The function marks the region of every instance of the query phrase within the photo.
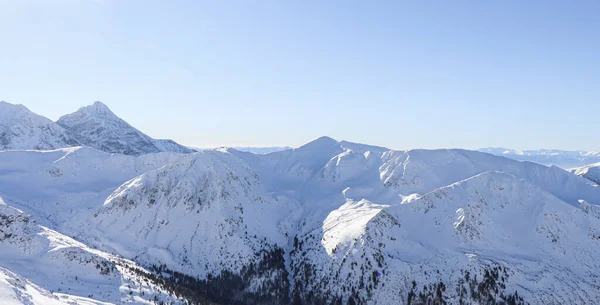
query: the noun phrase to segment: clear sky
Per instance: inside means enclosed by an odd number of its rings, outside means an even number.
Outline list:
[[[37,0],[0,0],[0,100],[27,105],[31,110],[53,119],[99,99],[132,125],[156,138],[171,138],[183,144],[203,147],[226,146],[299,145],[321,135],[394,148],[484,147],[499,146],[521,149],[544,148],[600,150],[600,1],[267,1]]]

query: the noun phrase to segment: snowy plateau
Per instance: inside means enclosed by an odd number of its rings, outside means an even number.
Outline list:
[[[208,149],[197,152],[169,140],[156,140],[135,129],[98,102],[53,122],[23,107],[2,102],[0,106],[0,304],[291,304],[600,304],[600,164],[567,170],[558,167],[511,159],[483,152],[457,149],[423,150],[396,150],[321,137],[302,146],[260,154],[229,148]]]

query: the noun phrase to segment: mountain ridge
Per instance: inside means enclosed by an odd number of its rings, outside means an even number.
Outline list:
[[[0,150],[15,150],[24,149],[45,150],[78,145],[80,144],[68,134],[65,129],[45,117],[35,114],[22,104],[15,105],[0,100]]]
[[[112,153],[119,153],[133,155],[162,152],[189,153],[194,151],[169,139],[153,139],[130,125],[115,114],[104,104],[98,101],[90,105],[79,108],[76,112],[62,116],[56,123],[31,111],[25,106],[20,104],[13,104],[0,100],[0,150],[49,150],[79,146],[88,146]]]
[[[585,304],[600,299],[599,263],[595,257],[600,251],[600,190],[590,177],[595,165],[569,172],[557,167],[462,149],[421,149],[399,150],[321,137],[295,148],[260,155],[225,147],[184,154],[175,152],[144,152],[146,145],[161,145],[121,120],[102,103],[94,103],[60,119],[83,142],[95,140],[97,148],[80,146],[47,150],[0,150],[0,300],[8,299],[16,304],[123,303],[150,304],[159,300],[179,304],[312,304]],[[26,108],[15,106],[14,111],[27,114]]]
[[[478,150],[480,151],[521,161],[530,161],[549,166],[554,165],[566,169],[584,166],[588,164],[600,162],[600,152],[592,151],[586,151],[582,150],[578,151],[574,151],[551,149],[525,150],[521,151],[503,148],[483,148]]]
[[[131,155],[139,155],[151,153],[164,152],[189,153],[193,151],[170,140],[158,140],[151,138],[130,125],[126,122],[117,116],[104,104],[100,102],[96,102],[89,106],[82,107],[73,113],[62,116],[58,119],[57,124],[61,126],[81,144],[99,149],[107,152]]]
[[[506,302],[523,299],[533,303],[540,302],[552,304],[553,297],[568,303],[589,300],[562,289],[540,288],[536,290],[522,289],[535,269],[520,267],[531,257],[537,257],[536,248],[528,248],[518,257],[491,251],[490,245],[470,242],[486,240],[486,234],[499,241],[503,226],[515,220],[519,210],[526,208],[540,220],[533,223],[519,217],[517,223],[532,234],[520,241],[524,244],[536,242],[555,258],[557,249],[570,253],[594,241],[600,224],[599,218],[586,210],[595,210],[600,199],[600,190],[587,180],[560,169],[529,162],[520,162],[479,152],[453,149],[371,152],[346,148],[339,142],[327,137],[317,139],[295,149],[264,155],[257,155],[226,149],[196,153],[151,173],[152,180],[141,176],[128,182],[108,198],[120,198],[121,209],[98,210],[97,220],[86,221],[82,227],[103,227],[114,232],[99,236],[114,238],[107,244],[133,245],[147,233],[127,232],[129,224],[118,229],[111,224],[125,224],[136,215],[145,215],[131,226],[152,232],[148,236],[170,236],[168,244],[154,242],[152,238],[122,253],[140,258],[147,264],[164,262],[164,268],[197,276],[206,281],[231,272],[252,280],[239,282],[242,287],[257,287],[250,283],[261,282],[266,287],[290,287],[289,299],[299,298],[309,305],[342,301],[369,304],[377,298],[380,304],[404,303],[410,294],[426,294],[421,285],[438,287],[440,281],[452,288],[440,297],[450,303],[467,300],[482,302],[481,296],[471,293],[460,296],[453,292],[466,272],[479,277],[469,279],[469,285],[480,286],[487,273],[502,272],[504,280],[496,279],[492,288],[479,288],[480,293]],[[190,258],[234,257],[233,252],[252,253],[242,249],[241,244],[257,245],[269,253],[283,251],[288,281],[283,280],[283,270],[273,271],[284,286],[275,286],[262,275],[245,272],[260,262],[260,257],[218,261],[195,263]],[[439,245],[416,233],[417,228],[399,235],[390,233],[407,225],[408,220],[417,223],[421,220],[433,234],[441,222],[453,238]],[[593,292],[599,285],[583,274],[573,271],[567,275],[556,275],[552,283],[564,281],[588,291],[590,299],[597,297]],[[190,202],[191,215],[197,215],[199,227],[220,228],[214,231],[183,232],[174,222],[185,223],[183,214],[173,209],[186,209],[186,202]],[[590,223],[590,227],[573,228],[573,248],[560,246],[566,238],[563,217],[572,217],[575,223]],[[398,247],[400,239],[404,243],[427,244],[432,254],[427,255],[419,248],[405,250],[403,255],[385,250]],[[229,203],[215,199],[199,200],[195,196],[204,192],[222,195],[224,190],[235,199]],[[504,225],[495,225],[501,232],[486,231],[477,221],[485,218],[501,220]],[[583,252],[585,270],[592,271],[599,267],[587,259],[597,248],[595,243]],[[215,185],[202,188],[197,173],[213,173]],[[218,255],[209,255],[191,245],[200,242],[207,243],[207,248],[221,251]],[[554,207],[544,215],[535,211],[540,201]],[[396,211],[415,207],[420,214],[414,214],[413,220]],[[398,257],[426,270],[428,275],[420,274]],[[252,288],[236,292],[246,296],[263,290]],[[551,270],[552,260],[541,257],[545,270]],[[273,244],[257,243],[253,232],[262,232],[255,236]],[[445,276],[438,276],[434,268],[449,271]],[[263,229],[251,229],[259,218]],[[431,211],[440,210],[438,217],[429,219]],[[157,211],[158,218],[145,213],[148,209]],[[502,238],[495,247],[512,242]],[[248,180],[257,188],[244,189]],[[446,254],[453,264],[443,265]],[[269,214],[257,207],[272,207]],[[410,286],[411,281],[419,282],[419,289]],[[466,255],[459,249],[473,247]],[[443,207],[450,203],[456,206],[453,210]],[[462,266],[450,273],[449,266]],[[460,250],[444,251],[450,245]],[[177,197],[164,198],[172,191]],[[501,213],[510,208],[510,217]],[[456,221],[459,232],[452,226]]]

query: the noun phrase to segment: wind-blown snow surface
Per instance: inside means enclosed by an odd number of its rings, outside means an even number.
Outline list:
[[[68,234],[85,243],[148,267],[155,265],[165,272],[176,271],[196,279],[185,282],[211,295],[216,287],[222,291],[213,299],[222,303],[287,304],[423,304],[427,303],[470,304],[518,303],[543,304],[592,304],[600,300],[599,264],[595,257],[600,251],[600,189],[591,181],[558,168],[517,161],[480,152],[461,150],[419,150],[397,151],[323,137],[298,148],[260,155],[229,149],[210,150],[186,155],[172,154],[151,154],[138,157],[106,154],[86,147],[45,152],[0,152],[0,194],[14,206],[26,211],[52,230]],[[56,289],[39,283],[11,265],[5,268],[47,290]]]
[[[115,115],[107,106],[100,102],[96,102],[92,105],[83,107],[73,113],[62,116],[56,123],[65,128],[70,135],[83,145],[96,148],[107,152],[131,155],[138,155],[161,152],[167,152],[190,153],[191,150],[170,140],[155,140],[144,134],[130,125],[126,122]]]
[[[600,162],[600,152],[590,151],[568,151],[551,149],[529,150],[519,151],[503,148],[484,148],[479,150],[480,151],[521,161],[530,161],[549,166],[554,165],[565,169],[582,166],[593,163]]]

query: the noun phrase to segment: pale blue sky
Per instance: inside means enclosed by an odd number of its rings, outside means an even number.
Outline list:
[[[545,148],[600,150],[600,1],[194,1],[88,0],[0,0],[0,99],[21,104],[52,119],[99,99],[137,128],[156,138],[171,138],[183,144],[205,147],[219,146],[299,145],[321,135],[396,148],[480,147]]]

